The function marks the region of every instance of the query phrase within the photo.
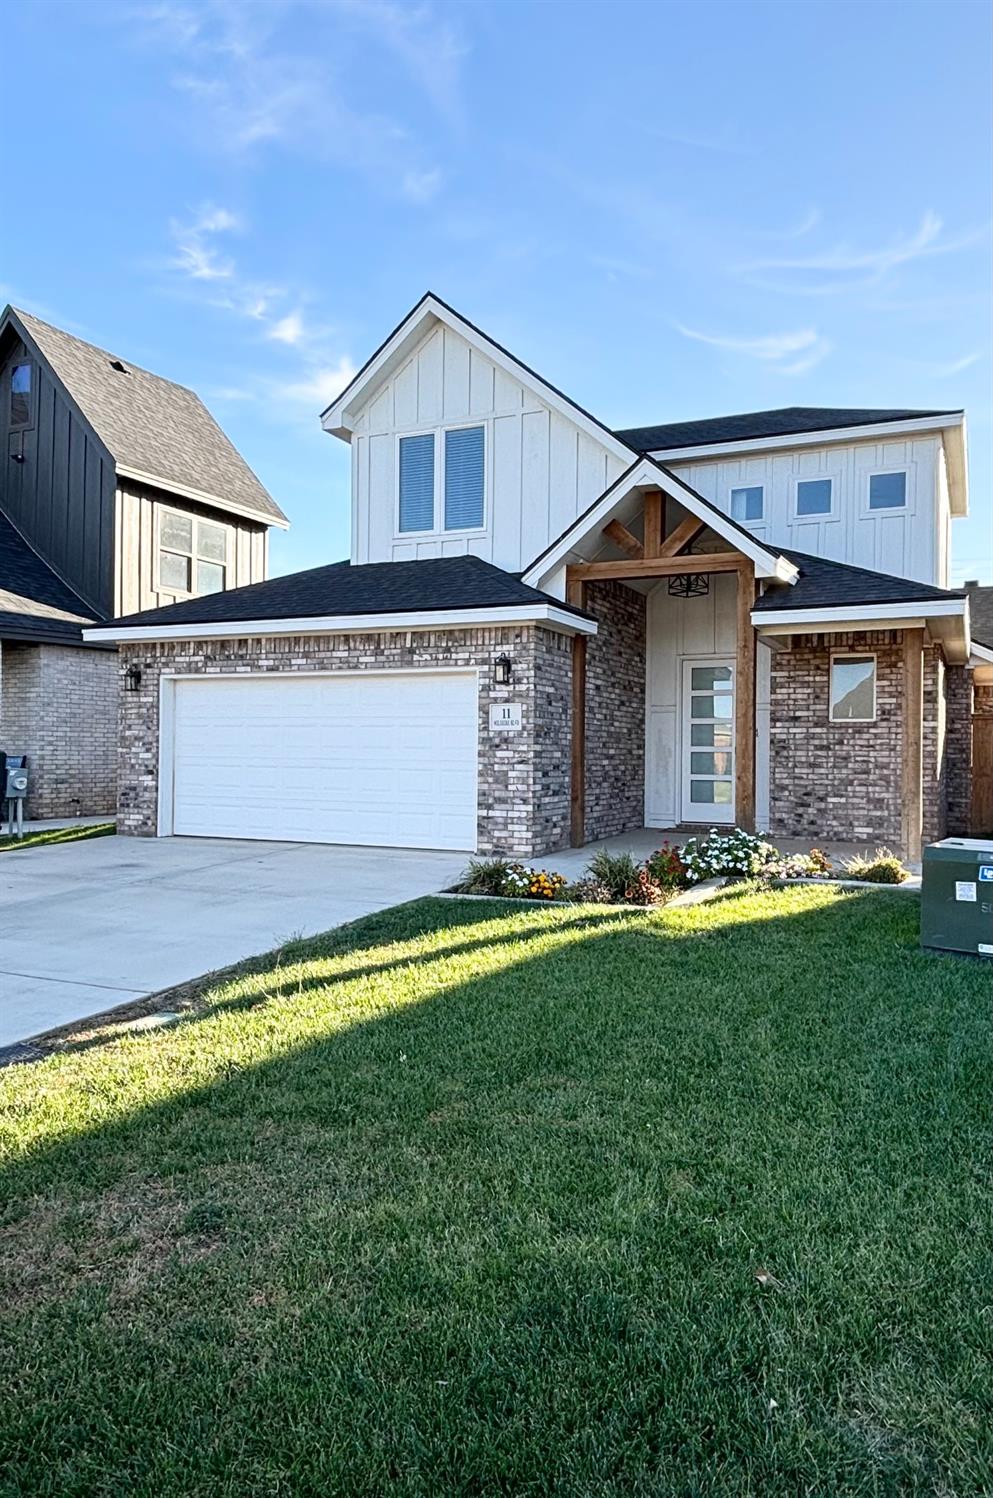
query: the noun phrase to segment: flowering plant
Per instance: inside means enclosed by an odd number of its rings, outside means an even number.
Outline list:
[[[670,890],[684,886],[687,882],[687,870],[680,849],[672,845],[666,840],[645,862],[644,869],[652,880],[664,889]]]
[[[771,879],[823,878],[831,873],[831,862],[821,850],[814,848],[808,853],[780,853],[761,869],[761,877]]]
[[[549,900],[560,899],[567,883],[564,876],[558,873],[530,868],[518,863],[510,864],[506,872],[501,893],[508,896]]]
[[[762,873],[767,865],[779,857],[777,850],[762,838],[737,828],[723,834],[713,827],[705,840],[692,839],[683,848],[681,857],[686,871],[686,881],[691,884],[713,877],[755,877]]]

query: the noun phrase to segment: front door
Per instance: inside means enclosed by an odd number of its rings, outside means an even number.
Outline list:
[[[681,820],[685,823],[734,824],[734,664],[732,660],[708,658],[704,661],[685,660],[683,664],[682,697],[682,733]]]

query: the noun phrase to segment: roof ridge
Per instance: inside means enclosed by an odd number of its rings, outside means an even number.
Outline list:
[[[10,311],[22,320],[37,324],[94,352],[106,356],[109,361],[117,360],[126,367],[128,372],[136,372],[176,389],[184,391],[204,406],[202,399],[194,388],[155,372],[116,351],[95,343],[57,325],[10,304]]]

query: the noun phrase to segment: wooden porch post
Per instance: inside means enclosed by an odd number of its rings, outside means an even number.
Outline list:
[[[902,839],[905,858],[911,863],[921,859],[923,824],[922,748],[923,672],[924,631],[919,628],[904,630],[903,649],[904,703],[902,729]]]
[[[737,568],[736,617],[735,727],[735,819],[738,826],[749,833],[755,831],[755,744],[756,722],[756,638],[750,615],[755,596],[755,571],[752,562],[745,562]]]
[[[586,671],[587,637],[577,633],[572,642],[571,723],[571,769],[570,838],[572,847],[582,847],[585,843],[585,785]],[[579,580],[567,584],[568,602],[583,609],[586,604],[586,585]]]

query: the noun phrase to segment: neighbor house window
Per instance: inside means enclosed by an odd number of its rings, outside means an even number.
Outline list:
[[[871,655],[835,655],[831,662],[830,691],[830,718],[832,722],[868,722],[876,719],[876,657]]]
[[[434,530],[435,484],[435,437],[433,433],[399,438],[399,532],[419,532]]]
[[[484,497],[484,429],[479,427],[446,430],[445,435],[445,467],[444,525],[446,530],[460,530],[478,528],[483,525]]]
[[[906,504],[906,471],[871,474],[869,478],[869,509],[874,510],[904,508]]]
[[[32,367],[30,363],[20,363],[13,366],[10,377],[10,399],[9,412],[11,428],[28,426],[31,419],[31,393]]]
[[[763,520],[764,498],[763,486],[745,486],[731,489],[730,500],[730,510],[732,518],[739,522],[755,522]]]
[[[832,491],[833,481],[829,478],[798,481],[796,493],[796,516],[813,516],[830,514],[832,507]]]
[[[202,595],[223,591],[226,585],[227,533],[225,528],[193,516],[166,510],[160,512],[159,533],[159,587],[162,591]]]

